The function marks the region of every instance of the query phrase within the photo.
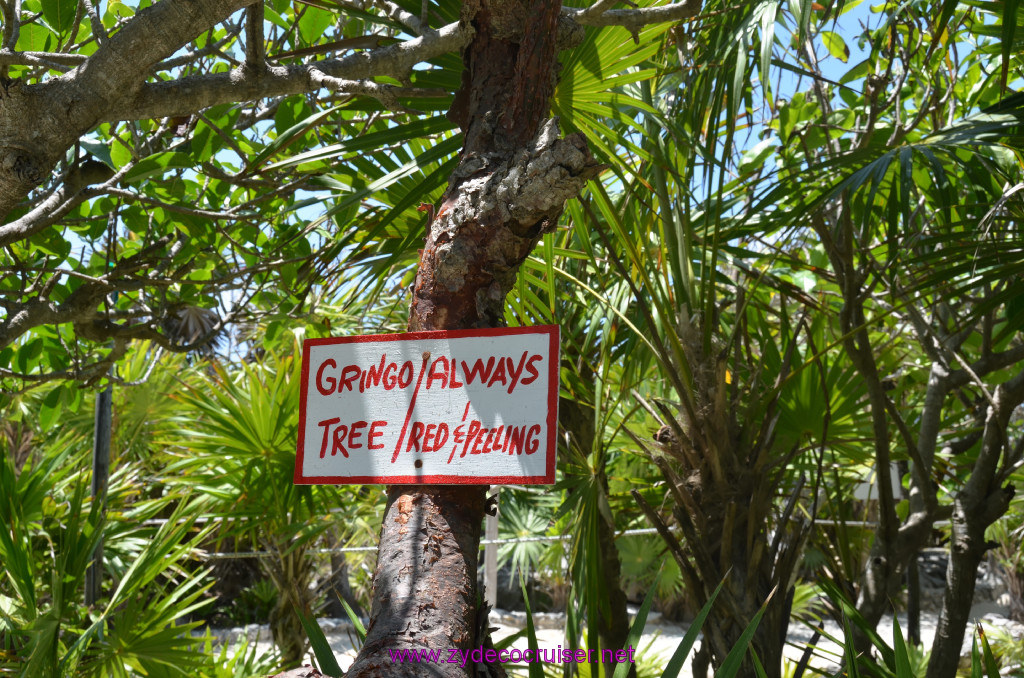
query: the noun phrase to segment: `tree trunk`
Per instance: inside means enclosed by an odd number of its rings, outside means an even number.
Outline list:
[[[347,559],[344,553],[332,553],[330,557],[331,568],[330,591],[324,612],[331,617],[341,619],[346,619],[348,615],[343,603],[347,605],[358,618],[364,616],[364,612],[351,588],[349,577],[349,569]]]
[[[984,537],[987,527],[1005,511],[1013,494],[1012,485],[980,498],[973,497],[969,489],[961,492],[955,501],[950,548],[950,557],[941,613],[933,642],[926,678],[954,678],[959,664],[960,654],[973,601],[978,568],[989,548]]]
[[[614,526],[608,523],[602,515],[598,521],[598,539],[601,558],[601,570],[609,611],[607,616],[598,608],[598,631],[603,649],[628,649],[626,645],[630,628],[630,623],[627,608],[627,598],[621,586],[621,565],[614,535]],[[606,678],[611,678],[618,666],[613,663],[606,663],[604,667]],[[603,470],[600,475],[600,480],[605,496],[608,492],[608,480]],[[636,678],[636,664],[629,664],[627,678]]]
[[[989,400],[980,449],[965,487],[956,495],[952,519],[952,533],[947,581],[942,610],[932,647],[932,652],[926,678],[953,678],[956,674],[966,626],[972,604],[978,567],[989,548],[984,536],[987,528],[1006,512],[1015,493],[1014,485],[1005,483],[1013,466],[1020,457],[1020,442],[1016,447],[1009,445],[1008,426],[1012,413],[1024,400],[1024,369],[996,388]],[[1001,457],[1005,463],[1000,470]]]
[[[365,641],[347,676],[410,676],[410,666],[392,661],[388,649],[443,650],[442,662],[448,658],[448,648],[469,650],[480,645],[477,620],[478,598],[476,575],[481,523],[484,513],[486,487],[391,486],[382,528],[374,579],[370,624]],[[458,664],[439,663],[429,669],[432,676],[466,676],[473,670],[473,662],[467,662],[465,669]]]
[[[789,619],[791,589],[772,591],[778,583],[773,576],[769,558],[757,555],[768,549],[761,522],[763,514],[758,514],[754,529],[763,534],[755,534],[753,541],[747,542],[748,528],[745,520],[740,520],[730,529],[723,524],[720,538],[731,542],[731,557],[724,560],[719,557],[721,552],[709,554],[719,581],[725,580],[722,591],[705,621],[703,642],[708,646],[712,666],[719,670],[730,651],[739,643],[744,630],[762,606],[767,606],[750,642],[750,648],[756,652],[768,678],[779,678],[782,674],[782,659]],[[745,676],[757,675],[749,649],[738,675]],[[777,561],[780,570],[792,567],[790,558]],[[709,579],[712,589],[717,580]],[[719,515],[726,515],[729,511],[725,509]]]
[[[614,526],[606,520],[603,512],[599,512],[597,528],[601,578],[604,584],[601,590],[606,594],[607,614],[603,613],[604,607],[597,606],[598,633],[602,649],[625,649],[630,628],[626,594],[621,587],[621,562],[615,541]],[[559,425],[569,438],[569,445],[576,447],[584,456],[594,449],[597,434],[594,421],[594,408],[573,399],[559,398]],[[602,468],[599,478],[599,482],[606,498],[609,492],[608,477]],[[616,663],[604,664],[606,677],[611,678],[616,668]],[[636,674],[635,664],[630,666],[626,677],[635,678]]]
[[[464,53],[463,84],[448,115],[465,131],[464,148],[438,211],[431,216],[413,295],[410,331],[491,327],[503,325],[505,295],[512,289],[519,267],[543,234],[554,229],[567,199],[577,196],[586,181],[600,171],[579,134],[560,140],[556,121],[546,119],[556,78],[556,44],[560,3],[543,0],[477,0],[464,2],[462,22],[472,27],[475,36]],[[431,666],[431,676],[468,676],[475,672],[474,662],[446,663],[450,650],[471,650],[485,645],[486,625],[476,587],[477,559],[486,487],[405,486],[391,488],[381,533],[368,638],[347,676],[410,676],[409,666],[392,662],[388,649],[442,650],[442,661]],[[500,663],[490,669],[502,675]]]
[[[665,456],[651,456],[663,474],[674,504],[672,512],[682,536],[682,544],[668,530],[665,522],[635,493],[646,515],[657,527],[675,557],[695,609],[703,608],[719,583],[724,584],[703,625],[702,654],[694,656],[694,676],[706,670],[705,661],[717,672],[763,605],[765,610],[750,642],[769,678],[780,677],[795,574],[801,561],[808,528],[799,520],[792,520],[792,511],[802,495],[803,480],[790,489],[792,504],[777,517],[774,513],[774,499],[786,486],[784,477],[771,469],[779,464],[771,427],[755,437],[741,427],[733,414],[734,402],[727,398],[726,363],[720,352],[705,353],[700,325],[690,324],[681,337],[693,377],[694,415],[682,408],[679,420],[663,427],[654,437]],[[739,676],[757,675],[750,652],[739,670]],[[765,416],[766,423],[773,418],[774,403]]]

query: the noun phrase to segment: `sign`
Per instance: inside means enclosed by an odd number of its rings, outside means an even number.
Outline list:
[[[305,340],[303,346],[302,384],[295,484],[554,484],[559,381],[558,326],[531,327],[420,332]]]

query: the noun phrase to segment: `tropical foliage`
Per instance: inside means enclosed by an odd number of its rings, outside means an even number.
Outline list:
[[[504,310],[507,325],[559,324],[562,335],[559,482],[550,493],[503,490],[500,535],[565,537],[503,546],[500,560],[520,578],[541,577],[565,616],[565,648],[619,648],[633,644],[652,605],[694,623],[662,674],[676,676],[702,629],[693,672],[775,677],[795,670],[785,643],[788,624],[838,625],[837,654],[801,647],[800,651],[849,675],[954,676],[965,636],[974,638],[970,675],[996,675],[1001,656],[1012,667],[1015,647],[968,625],[976,571],[994,542],[1021,616],[1021,508],[1024,402],[1024,96],[1019,92],[1024,30],[1016,2],[703,1],[686,3],[638,2],[635,10],[582,1],[564,3],[565,47],[551,109],[563,134],[580,133],[604,167],[522,266]],[[5,224],[0,225],[0,563],[0,675],[244,676],[298,664],[317,635],[308,622],[338,590],[368,610],[372,558],[357,552],[332,569],[323,549],[374,544],[384,497],[377,487],[301,487],[291,484],[300,374],[296,342],[310,337],[403,330],[423,235],[465,140],[447,112],[461,83],[466,32],[457,1],[268,0],[232,14],[245,3],[210,2],[208,19],[181,18],[159,40],[191,32],[172,47],[138,49],[141,74],[133,81],[108,55],[177,1],[4,0],[0,143]],[[84,64],[98,64],[132,87],[118,102],[72,112],[65,141],[28,189],[6,175],[20,160],[31,109],[23,92],[63,93],[66,81],[104,86]],[[268,613],[277,653],[217,647],[201,627],[228,595],[206,556],[225,549],[258,553],[244,596]],[[951,554],[938,631],[932,647],[919,647],[915,615],[888,643],[875,630],[882,616],[914,602],[918,551],[946,543]],[[105,496],[89,490],[94,394],[113,384],[112,475]],[[82,603],[86,572],[100,543],[105,562],[100,602]],[[48,141],[59,138],[49,108],[37,121]],[[641,605],[631,626],[626,605]]]

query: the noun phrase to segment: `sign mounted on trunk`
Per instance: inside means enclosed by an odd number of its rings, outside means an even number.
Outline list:
[[[558,326],[531,327],[419,332],[306,340],[303,344],[302,384],[295,484],[554,484],[559,382]]]

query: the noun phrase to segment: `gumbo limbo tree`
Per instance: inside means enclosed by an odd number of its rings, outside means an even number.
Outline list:
[[[558,81],[558,53],[585,40],[587,26],[625,26],[639,45],[643,26],[692,18],[700,6],[696,0],[618,10],[607,0],[574,9],[543,0],[480,0],[471,2],[230,0],[95,3],[85,0],[1,0],[0,78],[0,389],[7,400],[48,381],[65,381],[43,403],[52,416],[81,397],[80,387],[106,378],[133,340],[148,339],[164,351],[185,352],[208,344],[229,326],[302,315],[319,293],[352,277],[338,262],[376,272],[382,253],[392,267],[380,280],[414,276],[410,330],[497,326],[518,268],[541,236],[555,229],[564,204],[601,170],[580,133],[563,136],[549,106]],[[390,491],[381,539],[369,636],[351,675],[380,675],[390,664],[382,650],[389,647],[469,648],[484,642],[486,614],[479,608],[474,576],[485,488],[395,487]],[[426,223],[426,244],[417,256],[425,228],[417,199],[440,191],[448,186]],[[327,215],[310,222],[302,208],[323,201]]]

